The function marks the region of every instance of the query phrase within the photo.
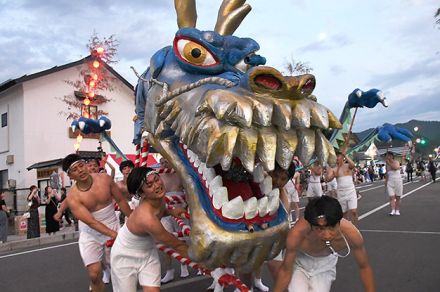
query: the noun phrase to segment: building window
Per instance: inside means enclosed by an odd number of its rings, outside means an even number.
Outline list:
[[[97,114],[98,111],[97,106],[91,105],[82,105],[81,108],[81,115],[86,118],[94,119],[98,119]]]
[[[2,128],[7,126],[7,113],[3,113],[1,116],[1,126]]]
[[[5,170],[0,170],[0,191],[8,189],[8,182],[7,184],[8,178],[8,171],[7,169]]]

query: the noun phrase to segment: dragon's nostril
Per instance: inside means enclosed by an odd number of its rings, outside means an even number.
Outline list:
[[[272,75],[264,74],[259,74],[261,75],[257,75],[254,79],[254,83],[258,85],[267,89],[274,90],[279,90],[282,86],[282,82]]]
[[[305,93],[310,94],[312,93],[316,85],[316,84],[314,79],[310,79],[302,86],[301,91],[301,93]]]

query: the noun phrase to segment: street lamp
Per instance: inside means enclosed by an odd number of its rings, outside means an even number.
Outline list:
[[[418,137],[416,140],[416,143],[420,143],[421,141],[420,137],[419,139]]]
[[[418,126],[414,127],[414,131],[416,132],[420,129],[417,127]]]

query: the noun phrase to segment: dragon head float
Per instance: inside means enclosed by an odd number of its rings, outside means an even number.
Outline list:
[[[136,91],[136,111],[138,119],[135,128],[135,141],[140,139],[142,133],[146,133],[150,144],[171,163],[183,182],[191,216],[191,239],[189,253],[193,260],[204,263],[209,267],[229,266],[238,268],[242,271],[253,271],[266,260],[274,257],[282,249],[289,226],[286,212],[280,203],[278,189],[272,187],[271,177],[266,174],[277,167],[288,169],[295,154],[305,164],[313,157],[323,161],[335,161],[335,151],[321,131],[325,129],[341,127],[338,119],[311,94],[315,86],[314,75],[286,76],[274,68],[265,66],[265,58],[257,54],[260,45],[251,38],[240,38],[232,35],[251,8],[245,1],[222,1],[214,31],[201,31],[195,28],[196,20],[195,2],[175,0],[179,28],[172,45],[158,50],[151,59],[149,68],[141,75]],[[250,232],[248,225],[255,226]]]

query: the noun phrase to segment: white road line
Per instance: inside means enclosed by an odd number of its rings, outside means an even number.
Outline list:
[[[359,216],[358,220],[361,220],[380,210],[389,205],[389,202],[388,202],[366,213]],[[401,198],[402,199],[411,194],[431,184],[431,182],[429,182],[403,195]]]
[[[381,185],[374,187],[373,187],[369,189],[364,190],[360,190],[359,193],[367,192],[368,191],[379,188],[384,187],[384,184],[381,184]],[[406,185],[412,182],[405,182],[407,183],[403,183],[403,185]]]
[[[41,251],[46,250],[62,247],[71,245],[76,244],[78,244],[77,240],[76,242],[72,242],[70,243],[64,244],[48,247],[26,251],[12,254],[1,256],[0,255],[0,259],[25,254]]]
[[[388,230],[359,230],[362,232],[382,233],[395,233],[410,234],[414,234],[431,235],[440,235],[440,232],[432,232],[426,231],[428,232],[418,231],[406,231]]]

